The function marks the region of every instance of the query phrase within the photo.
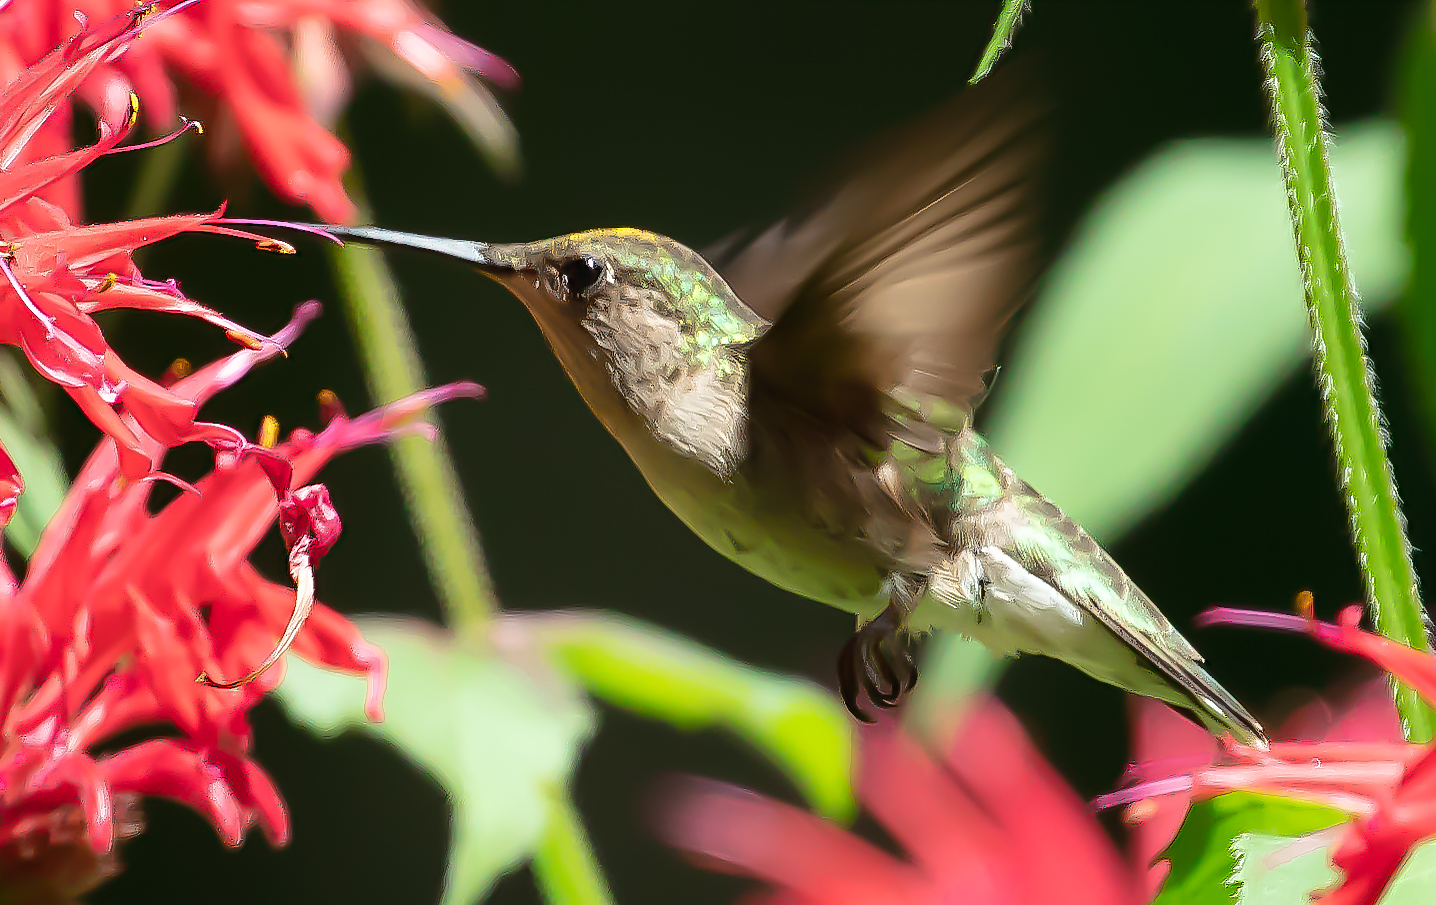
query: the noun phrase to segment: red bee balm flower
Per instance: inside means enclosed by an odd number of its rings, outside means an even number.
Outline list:
[[[215,114],[234,125],[257,169],[277,195],[307,205],[327,221],[353,221],[356,211],[339,181],[349,162],[349,151],[328,129],[350,90],[339,35],[350,36],[382,72],[438,98],[499,165],[514,164],[516,139],[506,118],[479,77],[504,86],[515,86],[518,77],[503,60],[457,37],[409,0],[205,0],[200,4],[173,4],[148,27],[145,38],[121,57],[102,60],[81,91],[103,119],[115,116],[135,92],[158,123],[168,126],[178,118],[172,75],[179,75],[216,101]],[[0,3],[0,85],[43,57],[58,41],[81,30],[84,22],[105,22],[134,11],[134,0],[12,0]],[[36,159],[68,151],[71,126],[68,106],[62,105],[36,138]],[[52,198],[74,216],[77,193],[69,181]]]
[[[63,505],[45,530],[22,584],[0,569],[0,870],[19,862],[72,863],[92,852],[89,871],[65,879],[69,895],[101,879],[117,839],[135,831],[134,796],[161,795],[189,804],[209,818],[227,844],[238,844],[250,823],[258,822],[275,844],[287,840],[289,828],[281,797],[261,767],[250,759],[249,709],[280,681],[284,665],[253,675],[274,657],[277,637],[307,659],[336,669],[368,674],[370,718],[379,719],[385,660],[344,617],[314,601],[314,564],[337,538],[340,524],[323,485],[301,486],[336,452],[403,432],[433,430],[415,419],[433,402],[478,393],[472,384],[458,384],[423,393],[353,420],[338,415],[318,434],[300,430],[270,449],[234,436],[211,442],[219,451],[213,471],[154,513],[148,507],[153,481],[125,481],[116,442],[103,441],[79,474]],[[291,342],[319,308],[311,302],[262,349],[240,351],[174,384],[172,396],[195,407]],[[277,520],[282,528],[295,587],[266,580],[247,560],[253,548]],[[95,748],[126,731],[164,723],[177,731],[101,754]],[[200,675],[254,680],[228,689],[194,681]],[[20,488],[12,481],[0,511],[9,511]],[[141,451],[159,456],[162,444],[149,439]]]
[[[936,762],[913,740],[887,725],[864,729],[859,794],[864,804],[911,857],[902,861],[808,812],[728,786],[708,782],[679,797],[666,824],[670,840],[706,861],[777,884],[782,889],[761,901],[799,905],[910,905],[1064,903],[1075,905],[1137,904],[1138,877],[1126,867],[1086,806],[1034,749],[1011,714],[993,700],[974,702],[945,763]]]
[[[18,346],[41,373],[64,388],[89,418],[118,445],[121,473],[132,480],[146,476],[165,449],[192,440],[223,440],[232,430],[195,422],[195,403],[132,371],[109,347],[91,315],[107,309],[130,308],[195,316],[216,325],[247,348],[273,348],[273,340],[248,330],[184,296],[173,282],[159,283],[142,278],[129,256],[136,248],[189,230],[244,235],[215,222],[216,215],[201,214],[144,219],[110,224],[76,225],[62,208],[41,197],[42,192],[104,154],[114,152],[135,123],[129,94],[124,105],[101,116],[99,141],[93,146],[37,159],[30,149],[70,96],[140,34],[139,14],[107,21],[73,38],[12,79],[0,92],[0,341]],[[271,247],[287,247],[261,237],[250,237]],[[15,481],[13,469],[4,474]]]
[[[1134,804],[1140,816],[1154,805],[1163,809],[1166,797],[1202,798],[1242,789],[1308,800],[1345,811],[1355,818],[1338,829],[1332,859],[1345,876],[1336,888],[1318,899],[1325,905],[1376,905],[1415,846],[1436,836],[1436,745],[1400,742],[1388,695],[1383,707],[1374,707],[1368,694],[1318,742],[1274,742],[1268,752],[1228,742],[1219,764],[1202,763],[1190,772],[1149,780],[1098,799],[1099,806]],[[1436,657],[1358,629],[1361,607],[1344,609],[1335,625],[1308,617],[1220,608],[1204,613],[1203,622],[1306,631],[1328,647],[1360,655],[1414,688],[1428,701],[1436,701]],[[1145,777],[1157,771],[1147,768],[1139,771]]]

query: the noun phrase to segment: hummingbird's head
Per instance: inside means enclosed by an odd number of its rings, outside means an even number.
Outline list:
[[[745,453],[743,404],[746,387],[746,349],[769,325],[738,298],[705,259],[673,239],[634,229],[593,230],[530,243],[492,244],[418,236],[365,227],[328,229],[339,236],[373,243],[421,248],[463,260],[510,290],[525,304],[578,389],[611,431],[626,444],[635,413],[655,438],[725,476]]]
[[[489,246],[491,261],[479,269],[509,288],[529,309],[577,386],[615,434],[621,433],[613,418],[622,413],[602,411],[608,405],[621,404],[640,417],[655,438],[725,475],[744,455],[742,407],[746,388],[746,349],[769,325],[745,305],[701,256],[672,239],[632,228],[589,231],[522,245]],[[602,390],[585,384],[606,383]]]
[[[721,366],[760,335],[768,324],[748,308],[700,255],[673,239],[636,229],[604,229],[577,233],[532,243],[485,246],[487,261],[477,263],[480,270],[507,287],[526,305],[552,342],[575,343],[622,373],[626,393],[634,382],[680,380],[684,372]]]

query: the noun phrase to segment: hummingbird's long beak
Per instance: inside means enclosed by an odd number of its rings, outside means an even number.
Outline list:
[[[315,228],[340,238],[377,246],[411,248],[435,253],[472,264],[485,274],[497,278],[513,274],[525,267],[526,261],[508,246],[400,232],[374,227],[347,227],[316,224]]]

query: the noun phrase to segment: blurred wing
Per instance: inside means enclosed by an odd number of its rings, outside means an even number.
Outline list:
[[[1006,72],[978,84],[918,123],[857,154],[849,179],[803,214],[781,221],[742,247],[717,251],[714,263],[741,299],[775,326],[751,349],[753,418],[779,421],[789,431],[795,419],[827,434],[838,447],[852,449],[849,439],[882,451],[896,435],[923,449],[966,424],[980,399],[1003,326],[1028,294],[1038,272],[1037,179],[1046,146],[1041,126],[1046,107],[1033,98],[1033,72],[1008,66]]]

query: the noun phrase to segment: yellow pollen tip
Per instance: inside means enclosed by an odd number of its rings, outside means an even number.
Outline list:
[[[204,127],[201,121],[197,120],[191,120],[193,130],[195,131],[196,135],[204,135]]]
[[[176,380],[183,379],[193,372],[193,368],[191,362],[183,357],[175,359],[167,369],[167,374]]]
[[[1156,816],[1160,808],[1159,803],[1152,799],[1142,799],[1128,806],[1122,814],[1122,822],[1129,826],[1136,826],[1146,822]]]
[[[332,406],[338,402],[337,394],[327,388],[319,392],[316,397],[318,402],[321,406]]]
[[[225,334],[228,339],[249,350],[257,350],[262,348],[262,343],[254,337],[229,330]]]
[[[274,448],[278,443],[280,426],[278,420],[273,415],[266,415],[262,420],[258,433],[257,440],[258,444],[265,448]]]
[[[109,272],[99,284],[95,287],[94,292],[99,293],[103,293],[112,289],[118,283],[118,275],[113,272]]]
[[[1296,614],[1306,619],[1314,619],[1314,594],[1309,590],[1302,590],[1296,595],[1294,603],[1294,609]]]
[[[138,118],[140,107],[140,100],[138,96],[135,92],[131,91],[129,95],[129,114],[127,120],[127,128],[133,128]]]
[[[296,249],[288,243],[278,240],[270,239],[266,239],[256,243],[256,247],[260,250],[275,252],[281,254],[296,254]]]

